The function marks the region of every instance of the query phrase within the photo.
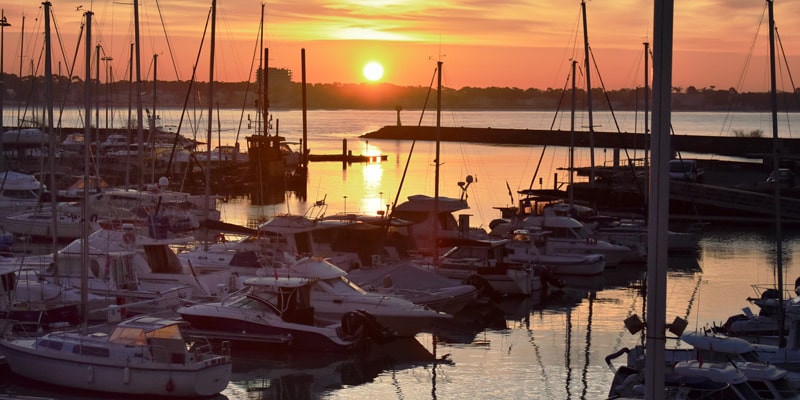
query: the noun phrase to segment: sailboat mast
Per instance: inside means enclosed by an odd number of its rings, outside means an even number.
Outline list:
[[[4,76],[4,67],[3,63],[4,59],[4,28],[12,25],[5,19],[4,8],[0,14],[0,134],[4,132],[5,126],[5,116],[3,106],[5,94],[4,81],[3,74]],[[0,139],[0,171],[4,171],[4,158],[3,141]]]
[[[211,150],[213,122],[212,119],[213,114],[214,74],[215,46],[216,12],[216,0],[212,0],[211,32],[210,53],[209,80],[208,118],[207,135],[207,160],[211,161]],[[206,168],[205,175],[205,186],[204,209],[206,220],[210,220],[210,203],[211,189],[210,185],[211,179],[210,172],[210,168]]]
[[[55,193],[56,188],[55,169],[55,150],[57,143],[54,130],[53,105],[52,68],[51,27],[50,29],[50,2],[43,2],[45,19],[45,64],[44,68],[47,129],[49,139],[48,160],[50,175],[49,181],[50,189],[54,195],[50,195],[51,211],[51,222],[53,235],[52,240],[53,249],[57,248],[58,237],[57,233],[58,221],[56,210],[57,203]]]
[[[144,142],[143,123],[143,116],[141,70],[141,57],[140,32],[138,6],[138,0],[134,0],[134,17],[135,37],[134,41],[135,45],[136,83],[137,122],[137,126],[138,160],[138,169],[137,183],[139,191],[144,189],[144,159],[143,146]]]
[[[575,123],[576,95],[577,90],[576,83],[577,60],[572,60],[572,79],[571,102],[571,113],[570,136],[569,159],[569,176],[568,197],[568,201],[570,205],[574,204],[573,186],[574,164],[574,145]]]
[[[650,173],[648,212],[648,242],[646,292],[647,302],[645,355],[646,354],[645,398],[651,400],[662,399],[664,394],[665,347],[666,337],[667,255],[668,237],[667,231],[669,211],[669,175],[671,99],[672,69],[673,19],[674,0],[654,0],[654,63],[652,128],[652,159]]]
[[[589,179],[590,185],[594,186],[595,177],[594,168],[595,164],[594,151],[594,136],[593,109],[591,89],[592,87],[591,82],[590,63],[590,50],[588,38],[588,31],[586,7],[585,0],[582,0],[581,5],[583,26],[585,65],[587,100],[588,122],[590,149],[590,174]]]
[[[439,191],[440,169],[440,139],[441,117],[441,105],[442,83],[442,61],[438,61],[437,64],[438,75],[437,80],[437,101],[436,124],[435,157],[434,163],[435,163],[434,201],[434,211],[433,238],[433,252],[432,259],[436,267],[439,262],[438,257],[439,249],[438,245],[439,217]]]
[[[772,120],[773,148],[773,171],[777,171],[780,166],[781,159],[780,152],[780,143],[778,135],[777,97],[776,76],[775,33],[774,13],[773,0],[766,0],[768,7],[769,29],[770,79],[771,84],[770,89],[770,97]],[[776,259],[776,272],[777,278],[778,300],[777,318],[779,337],[779,347],[786,347],[786,342],[784,334],[785,324],[785,318],[783,298],[784,283],[783,280],[782,246],[781,197],[780,185],[776,181],[774,188],[775,225]]]
[[[648,118],[650,94],[649,91],[649,49],[650,42],[644,42],[644,115],[644,134],[645,138],[644,153],[644,164],[645,168],[649,168],[649,122]]]
[[[85,62],[86,67],[85,78],[85,110],[84,115],[85,119],[84,134],[84,176],[89,177],[89,157],[91,145],[89,140],[91,129],[91,99],[92,95],[91,88],[91,59],[92,55],[91,40],[91,20],[93,13],[92,11],[86,11],[86,29]],[[80,313],[82,318],[81,325],[82,332],[86,332],[88,323],[88,258],[89,250],[88,239],[89,231],[87,214],[88,210],[87,200],[89,195],[89,185],[85,184],[83,190],[84,200],[81,204],[82,212],[81,235],[82,240],[81,245],[81,258],[83,261],[83,268],[81,268],[81,292]]]

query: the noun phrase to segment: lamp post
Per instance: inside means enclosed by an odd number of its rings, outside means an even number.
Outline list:
[[[4,84],[4,77],[3,56],[4,50],[3,46],[4,40],[4,28],[12,25],[8,23],[4,14],[4,10],[2,10],[0,21],[0,134],[4,133],[4,113],[3,106],[5,93]],[[3,154],[2,139],[0,139],[0,170],[3,170]]]

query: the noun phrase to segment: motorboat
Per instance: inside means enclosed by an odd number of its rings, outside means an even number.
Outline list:
[[[489,234],[494,237],[510,237],[516,229],[525,229],[529,231],[540,230],[550,232],[544,244],[545,252],[551,254],[599,254],[604,257],[606,267],[617,266],[626,260],[635,259],[640,259],[642,255],[626,246],[615,244],[598,239],[587,230],[583,223],[572,217],[560,216],[529,216],[520,222],[506,221],[495,224]]]
[[[526,222],[533,217],[543,217],[550,221],[535,220],[545,229],[542,223],[554,224],[553,218],[562,217],[574,219],[583,225],[583,237],[590,240],[598,240],[627,247],[631,250],[622,261],[626,262],[639,263],[646,261],[647,247],[647,224],[643,218],[602,215],[594,208],[579,204],[566,202],[563,198],[540,192],[551,192],[531,189],[518,192],[524,196],[519,201],[519,205],[514,207],[498,207],[502,215],[502,219],[494,220],[490,226],[499,228],[494,234],[507,233],[517,228],[530,228],[533,224]],[[689,254],[697,251],[703,224],[693,224],[687,232],[667,230],[668,243],[667,247],[669,254]]]
[[[672,357],[675,362],[683,361],[696,360],[703,362],[731,363],[744,374],[750,384],[759,394],[761,398],[782,399],[800,399],[800,392],[790,380],[788,371],[762,359],[760,351],[757,346],[743,339],[707,332],[702,333],[688,332],[680,336],[682,341],[692,346],[690,358],[680,360],[681,356],[673,356],[681,351],[667,351],[667,358]]]
[[[437,240],[443,241],[465,239],[487,239],[487,232],[480,228],[473,228],[469,226],[469,214],[459,214],[457,220],[453,213],[469,209],[466,199],[439,196],[438,198],[425,195],[413,195],[408,197],[406,201],[397,205],[391,213],[391,218],[405,220],[413,223],[403,230],[397,230],[397,235],[405,241],[405,245],[409,250],[429,255],[434,249],[434,233],[435,231]]]
[[[434,310],[399,297],[366,291],[347,278],[347,273],[324,258],[318,257],[305,257],[294,262],[286,268],[274,268],[264,276],[281,276],[304,277],[312,280],[311,291],[311,301],[316,314],[320,320],[330,323],[339,322],[347,312],[362,310],[374,317],[380,325],[399,337],[412,337],[421,332],[426,331],[436,320],[451,319],[452,315]]]
[[[667,350],[664,384],[665,392],[662,398],[669,399],[716,398],[731,399],[797,399],[797,391],[786,379],[787,371],[762,363],[722,361],[724,362],[707,361],[700,358],[690,358],[693,351],[679,349],[677,359],[673,350]],[[614,376],[608,398],[613,399],[623,399],[644,398],[646,383],[644,379],[644,353],[643,346],[637,346],[632,350],[625,349],[606,357],[606,362],[614,372]],[[628,364],[615,369],[610,361],[624,352],[628,352]]]
[[[513,239],[506,244],[509,261],[538,265],[547,265],[553,275],[571,275],[588,276],[601,274],[605,269],[605,258],[599,254],[567,254],[563,253],[553,254],[546,252],[546,243],[550,232],[538,230],[531,231],[523,230],[516,230]]]
[[[83,256],[83,239],[76,239],[55,253],[38,256],[27,256],[8,262],[30,271],[35,271],[37,278],[67,288],[81,288],[83,280],[83,270],[88,271],[86,290],[92,295],[106,297],[120,306],[118,311],[126,313],[145,313],[168,309],[175,309],[185,301],[206,301],[217,300],[226,294],[239,288],[239,283],[227,268],[205,269],[200,273],[180,261],[171,246],[187,243],[192,238],[174,239],[159,239],[138,234],[133,227],[128,226],[119,230],[99,229],[87,237],[89,251],[85,262]]]
[[[400,297],[419,305],[450,314],[455,314],[476,301],[479,293],[476,287],[425,269],[412,262],[400,262],[386,265],[355,269],[348,272],[347,278],[356,283],[367,291],[387,295]]]
[[[483,291],[501,295],[529,295],[543,289],[542,279],[533,267],[519,262],[511,262],[505,256],[505,246],[509,240],[464,240],[452,247],[436,260],[430,259],[423,259],[417,262],[424,269],[438,273],[446,277],[474,285]]]
[[[234,342],[234,346],[263,349],[274,345],[285,346],[301,351],[341,352],[354,351],[364,347],[370,338],[382,342],[391,338],[367,312],[354,310],[344,313],[339,322],[331,323],[318,319],[311,298],[314,281],[306,278],[292,277],[263,277],[246,279],[244,288],[227,296],[220,302],[198,304],[179,308],[177,312],[184,320],[189,322],[192,331],[214,339]]]
[[[267,245],[264,256],[266,261],[282,263],[284,259],[284,252],[302,257],[309,256],[319,256],[326,257],[334,264],[348,270],[364,265],[372,265],[376,256],[381,256],[385,249],[385,228],[374,221],[365,222],[361,220],[341,218],[333,219],[324,217],[326,206],[323,201],[316,205],[303,215],[281,214],[273,216],[258,226],[256,234],[262,245]],[[384,225],[389,219],[383,219]]]
[[[195,229],[198,223],[206,221],[220,221],[220,214],[216,204],[217,199],[213,196],[192,194],[169,189],[170,182],[168,178],[161,176],[156,184],[149,184],[142,190],[116,187],[103,190],[103,194],[108,197],[107,201],[113,206],[136,211],[148,215],[161,215],[162,208],[174,208],[180,211],[180,215],[190,214],[195,220]]]
[[[46,186],[33,175],[14,171],[5,171],[0,174],[0,215],[9,215],[15,213],[33,210],[40,202],[42,198],[42,194],[47,190]]]
[[[232,366],[229,356],[212,354],[210,345],[201,338],[185,338],[180,331],[181,321],[144,316],[126,320],[116,325],[110,334],[102,333],[52,332],[36,338],[5,335],[0,341],[0,348],[11,371],[29,379],[69,388],[89,390],[108,394],[177,397],[202,397],[215,395],[226,388],[231,378]]]
[[[36,239],[47,239],[51,240],[55,237],[58,241],[67,240],[73,240],[82,236],[83,220],[80,212],[73,211],[80,206],[72,206],[68,204],[59,204],[54,214],[52,207],[40,205],[33,210],[3,216],[0,222],[6,231],[15,235]],[[89,222],[90,233],[99,228],[96,219]]]

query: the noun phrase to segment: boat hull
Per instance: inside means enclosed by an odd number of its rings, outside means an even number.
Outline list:
[[[229,340],[235,349],[239,347],[265,349],[284,348],[289,347],[293,349],[312,352],[347,352],[359,349],[363,344],[360,340],[348,341],[342,340],[337,337],[332,337],[321,332],[319,328],[311,326],[306,329],[295,329],[250,321],[238,318],[226,317],[222,312],[216,312],[212,315],[206,315],[202,308],[193,310],[183,309],[179,310],[182,319],[189,322],[191,329],[201,331],[203,336],[215,341]],[[236,314],[231,309],[227,314]]]
[[[35,339],[0,340],[0,347],[12,372],[27,378],[41,381],[45,380],[50,384],[72,388],[99,392],[172,397],[205,397],[215,395],[227,387],[232,367],[230,363],[208,364],[200,366],[166,363],[158,367],[140,357],[127,360],[110,359],[102,360],[98,357],[84,355],[43,352],[35,347]]]

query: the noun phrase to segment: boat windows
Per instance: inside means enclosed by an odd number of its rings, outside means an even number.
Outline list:
[[[110,352],[108,348],[80,345],[73,347],[73,353],[76,354],[97,357],[106,357],[106,358],[110,356]]]
[[[63,346],[63,342],[44,339],[42,339],[37,342],[37,347],[42,348],[42,347],[59,351],[62,350]]]
[[[29,190],[22,190],[6,189],[2,191],[2,196],[13,199],[26,200],[36,200],[40,197],[35,191]]]

